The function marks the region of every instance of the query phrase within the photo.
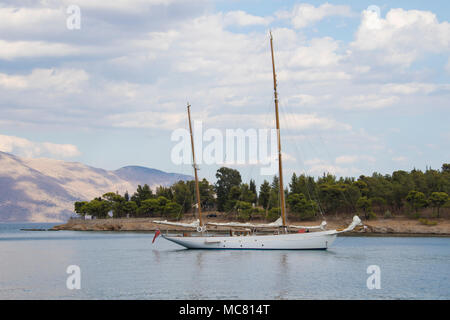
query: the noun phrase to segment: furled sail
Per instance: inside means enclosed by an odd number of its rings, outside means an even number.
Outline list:
[[[236,227],[257,228],[274,228],[281,227],[283,226],[282,222],[282,218],[280,217],[275,221],[271,223],[265,224],[240,223],[239,222],[219,223],[208,222],[207,225],[217,226],[232,227]],[[325,230],[326,224],[325,220],[318,226],[302,226],[288,225],[289,228],[304,229],[320,229]]]
[[[290,228],[301,229],[318,229],[325,230],[327,225],[326,221],[322,221],[322,223],[318,226],[303,226],[291,225],[287,226]]]
[[[166,220],[162,221],[156,220],[153,221],[153,223],[166,225],[170,225],[183,227],[192,228],[196,228],[200,226],[200,223],[198,219],[190,223],[186,223],[170,222]]]
[[[363,225],[359,217],[355,215],[353,218],[352,223],[346,228],[342,230],[336,230],[336,233],[341,233],[351,231],[357,226],[359,225]]]
[[[281,217],[274,222],[266,224],[261,224],[243,223],[235,222],[223,223],[219,223],[207,222],[207,225],[217,226],[234,227],[258,228],[274,228],[282,226],[282,221]]]

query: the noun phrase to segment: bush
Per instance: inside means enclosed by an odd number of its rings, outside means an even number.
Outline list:
[[[171,218],[178,219],[178,220],[182,218],[183,214],[183,207],[177,203],[172,201],[168,201],[163,208],[164,214],[168,214]]]
[[[247,211],[242,211],[238,213],[237,219],[240,221],[246,221],[250,220],[251,216],[251,214]]]
[[[263,218],[265,214],[265,210],[263,208],[255,207],[251,209],[253,210],[252,211],[251,218]]]
[[[390,210],[386,210],[384,214],[384,218],[387,219],[388,219],[392,218],[392,214]]]
[[[412,213],[409,214],[412,219],[419,219],[421,218],[421,214],[418,212],[413,212],[415,213],[410,214]]]
[[[274,207],[269,210],[266,216],[266,220],[273,221],[274,221],[280,217],[281,213],[281,209],[278,207]]]
[[[431,221],[427,219],[421,218],[420,217],[419,222],[424,225],[431,226],[437,225],[437,221]]]
[[[297,194],[293,194],[289,195],[287,201],[289,206],[290,212],[294,215],[298,217],[302,220],[307,220],[313,218],[318,210],[318,206],[316,202],[312,200],[307,200],[303,193],[299,193]]]
[[[369,220],[373,220],[377,219],[377,214],[376,216],[375,212],[371,211],[368,213],[368,218]]]

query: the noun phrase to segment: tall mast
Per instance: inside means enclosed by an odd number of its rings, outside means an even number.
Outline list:
[[[202,217],[201,207],[200,194],[199,187],[197,170],[198,170],[196,163],[195,153],[194,146],[194,141],[193,137],[191,121],[190,112],[190,105],[188,102],[187,107],[190,133],[191,141],[193,164],[195,175],[195,179],[196,193],[198,210],[199,216],[199,220],[200,226],[203,226]]]
[[[279,110],[278,103],[277,84],[275,68],[272,33],[270,31],[270,44],[271,48],[272,66],[273,73],[274,91],[275,111],[276,115],[276,119],[277,139],[278,145],[279,179],[280,197],[281,205],[280,203],[281,208],[282,220],[283,226],[286,226],[286,214],[285,199],[283,183],[282,162],[281,144],[280,133]]]

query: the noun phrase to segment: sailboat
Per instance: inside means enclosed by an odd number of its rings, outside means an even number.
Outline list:
[[[280,126],[278,104],[277,83],[273,47],[273,38],[270,32],[270,41],[274,89],[274,97],[276,121],[278,154],[280,194],[281,217],[274,222],[266,224],[257,224],[233,222],[225,223],[214,223],[210,222],[204,223],[202,216],[198,178],[192,129],[189,102],[187,108],[191,141],[193,166],[194,168],[197,205],[199,219],[191,223],[180,223],[165,221],[153,221],[158,224],[172,225],[195,229],[199,235],[179,236],[160,235],[165,239],[189,249],[248,249],[271,250],[325,250],[329,248],[335,240],[338,234],[351,231],[357,226],[362,224],[360,218],[355,215],[351,223],[347,228],[340,230],[326,230],[326,221],[322,222],[319,226],[302,226],[288,225],[286,219],[286,208],[283,183],[282,156],[281,147]],[[234,228],[244,228],[247,230],[253,230],[253,233],[240,233],[236,235],[231,232],[229,236],[222,236],[210,235],[207,231],[207,225]],[[279,230],[274,234],[257,234],[255,230],[269,228]],[[304,230],[308,230],[308,232],[288,232],[293,229]],[[310,229],[319,229],[321,231],[309,232]]]

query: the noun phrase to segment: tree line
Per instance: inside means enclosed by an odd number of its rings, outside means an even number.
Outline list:
[[[404,214],[418,218],[424,208],[431,207],[435,217],[440,217],[442,207],[450,207],[449,195],[450,191],[450,164],[443,164],[441,171],[428,168],[424,171],[414,169],[409,172],[400,170],[384,175],[375,172],[370,176],[361,175],[359,178],[345,177],[338,178],[330,173],[317,178],[310,176],[293,174],[289,183],[285,188],[286,204],[290,219],[306,220],[315,218],[319,214],[337,215],[358,213],[369,219],[381,216],[388,218],[398,214]],[[185,213],[194,212],[196,204],[194,181],[180,181],[168,187],[160,186],[153,192],[149,185],[139,186],[130,198],[127,191],[123,196],[112,191],[90,201],[75,202],[75,212],[81,215],[89,215],[99,218],[105,218],[110,215],[115,218],[130,217],[162,217],[181,219]],[[275,175],[271,182],[264,180],[258,190],[254,180],[244,183],[238,170],[222,167],[216,171],[216,184],[210,184],[205,178],[199,182],[201,206],[204,211],[218,210],[228,216],[244,221],[256,218],[272,221],[280,216],[279,181]]]

